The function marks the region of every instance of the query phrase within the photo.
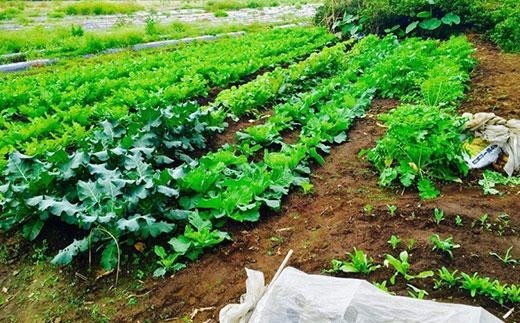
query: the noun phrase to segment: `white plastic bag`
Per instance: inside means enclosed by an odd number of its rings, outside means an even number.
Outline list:
[[[493,113],[479,113],[473,114],[464,112],[463,117],[467,118],[466,128],[474,132],[476,136],[490,143],[491,146],[495,145],[501,148],[508,156],[508,160],[504,167],[504,171],[510,176],[516,171],[520,171],[520,120],[515,119],[507,120],[497,116]],[[493,154],[487,153],[485,149],[479,156],[483,158],[488,162],[498,151],[494,149]],[[472,166],[468,160],[470,168]]]
[[[229,320],[229,304],[220,313],[221,322],[278,323],[377,323],[389,322],[428,323],[453,322],[476,323],[494,323],[502,321],[480,307],[455,304],[449,304],[389,295],[364,280],[331,277],[327,276],[306,274],[294,268],[287,267],[265,293],[256,306],[249,320],[237,321]],[[263,275],[251,275],[252,270],[248,270],[248,280],[263,278]],[[250,281],[248,285],[248,295],[252,285]]]
[[[266,287],[265,286],[265,281],[263,273],[259,271],[252,270],[245,268],[247,274],[246,287],[246,294],[242,295],[240,304],[229,304],[222,308],[219,314],[219,321],[223,323],[243,323],[247,322],[255,306],[262,296]]]

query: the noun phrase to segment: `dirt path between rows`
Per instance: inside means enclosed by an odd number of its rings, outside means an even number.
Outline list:
[[[366,118],[357,122],[349,133],[349,142],[333,148],[324,165],[313,172],[314,195],[293,192],[284,202],[282,211],[278,214],[264,215],[259,223],[235,226],[232,230],[234,242],[207,253],[198,261],[174,276],[160,281],[150,279],[146,284],[146,290],[154,290],[132,308],[122,307],[116,321],[181,321],[198,308],[212,308],[198,313],[194,318],[194,322],[217,322],[219,309],[227,303],[237,302],[245,289],[245,267],[263,271],[269,280],[289,249],[295,250],[290,265],[309,273],[318,273],[327,266],[332,258],[342,257],[354,247],[364,250],[380,264],[385,253],[394,253],[386,242],[391,235],[398,235],[404,241],[415,239],[415,246],[411,252],[412,271],[438,268],[444,266],[466,272],[478,272],[508,283],[518,283],[518,268],[504,266],[490,255],[489,250],[502,253],[513,244],[513,255],[520,259],[520,239],[517,229],[520,225],[520,196],[512,189],[503,196],[485,197],[477,183],[479,174],[472,174],[465,184],[444,185],[440,199],[426,203],[419,200],[415,192],[394,191],[377,187],[377,176],[367,162],[357,157],[358,151],[372,146],[385,130],[378,125],[377,115],[396,106],[397,102],[389,100],[376,100]],[[467,100],[461,108],[462,112],[492,111],[504,117],[520,117],[520,55],[505,55],[489,44],[472,37],[478,49],[477,56],[481,63],[473,74],[472,87]],[[415,286],[427,289],[430,294],[427,298],[482,306],[497,315],[504,315],[509,309],[481,298],[474,302],[461,291],[453,290],[434,291],[432,280],[414,281]],[[455,251],[455,260],[450,260],[431,250],[428,238],[432,233],[438,233],[443,237],[450,235],[462,246]],[[490,231],[470,225],[484,213],[489,214],[493,227]],[[431,221],[434,207],[444,210],[447,218],[439,227]],[[370,281],[381,281],[389,278],[391,271],[383,268],[366,278]],[[405,282],[398,282],[391,290],[401,295],[407,295]],[[389,203],[398,206],[397,216],[391,217],[385,209]],[[497,217],[504,213],[510,215],[510,225],[504,225]],[[456,214],[463,218],[463,227],[456,227],[453,219]],[[520,314],[513,313],[510,320],[520,320]],[[365,206],[374,209],[367,212]]]

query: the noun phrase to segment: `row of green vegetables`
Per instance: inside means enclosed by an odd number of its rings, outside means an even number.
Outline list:
[[[237,82],[246,76],[273,65],[288,63],[333,41],[334,37],[320,28],[288,28],[249,34],[239,38],[229,38],[207,43],[192,43],[172,51],[145,53],[128,53],[105,56],[49,69],[45,72],[8,76],[0,80],[0,154],[4,155],[16,149],[31,155],[43,153],[77,144],[87,137],[97,123],[105,119],[118,120],[130,116],[138,110],[151,108],[163,108],[195,98],[207,96],[210,89],[226,87]],[[1,167],[6,160],[0,160]]]
[[[228,221],[258,221],[261,208],[279,209],[282,197],[293,188],[300,187],[305,191],[312,189],[309,179],[310,162],[324,163],[323,154],[328,152],[331,145],[345,141],[347,131],[355,118],[362,116],[374,96],[416,99],[422,92],[430,93],[425,84],[432,81],[437,62],[450,62],[461,70],[470,65],[472,48],[464,37],[457,37],[444,42],[409,39],[400,43],[392,36],[381,39],[369,36],[356,44],[346,56],[343,44],[338,44],[286,69],[279,69],[261,76],[245,85],[222,92],[211,106],[199,108],[189,103],[166,109],[142,109],[142,115],[127,126],[103,121],[103,129],[96,132],[85,148],[70,155],[63,150],[40,159],[13,152],[5,173],[8,182],[0,187],[2,208],[1,227],[5,230],[24,222],[23,231],[28,238],[35,239],[48,218],[57,216],[63,221],[85,230],[85,237],[72,243],[54,258],[54,263],[65,264],[92,243],[103,247],[101,263],[108,269],[116,265],[119,244],[132,244],[139,240],[166,233],[174,237],[169,241],[170,251],[158,245],[154,250],[161,260],[156,275],[182,268],[186,259],[194,259],[205,249],[230,238],[221,228]],[[196,160],[191,152],[204,146],[204,137],[226,125],[223,121],[226,114],[244,115],[276,102],[273,115],[260,125],[252,126],[237,134],[237,144],[225,146]],[[284,143],[283,132],[298,129],[299,135],[295,143]]]
[[[472,67],[472,47],[464,37],[454,38],[444,43],[412,39],[399,43],[392,36],[381,39],[369,36],[355,46],[346,57],[346,62],[336,76],[326,79],[311,90],[286,103],[276,106],[272,115],[262,124],[249,127],[237,134],[237,144],[226,145],[216,152],[205,156],[179,180],[180,199],[179,204],[189,223],[185,228],[185,233],[169,240],[170,252],[161,247],[156,248],[160,266],[155,274],[162,274],[169,270],[177,270],[183,267],[182,256],[193,260],[205,249],[230,237],[218,229],[224,218],[238,221],[258,221],[261,208],[280,209],[281,200],[292,188],[300,187],[305,193],[313,189],[309,179],[311,163],[324,164],[322,155],[328,153],[331,145],[346,141],[346,132],[357,117],[361,117],[375,96],[386,98],[393,97],[411,100],[432,95],[428,86],[436,76],[437,62],[448,62],[459,70]],[[298,130],[300,135],[295,143],[284,142],[284,132]],[[456,101],[459,97],[450,97],[439,102],[446,104]],[[464,80],[458,78],[453,85]]]
[[[393,61],[387,60],[388,67],[394,65],[403,66],[404,61],[411,65],[428,65],[430,70],[423,77],[410,73],[405,77],[393,77],[390,68],[374,78],[385,83],[383,92],[393,98],[395,89],[415,89],[415,91],[405,91],[406,95],[400,99],[408,102],[380,117],[388,130],[373,148],[364,152],[380,174],[379,184],[385,187],[399,185],[405,188],[416,187],[422,200],[436,198],[440,193],[435,183],[447,181],[462,182],[461,177],[467,176],[469,169],[464,159],[464,149],[461,141],[466,134],[465,127],[465,119],[454,113],[469,83],[469,74],[477,62],[472,55],[474,50],[467,40],[458,37],[458,40],[445,43],[438,48],[448,55],[440,58],[428,54],[427,50],[408,56],[404,55]],[[391,78],[390,82],[383,81],[385,77]]]
[[[176,181],[184,175],[186,166],[196,163],[191,159],[194,152],[205,147],[207,136],[226,126],[225,119],[229,111],[238,116],[260,108],[265,104],[278,101],[311,85],[315,80],[337,69],[344,57],[344,45],[340,44],[312,55],[308,58],[287,68],[278,68],[261,76],[241,87],[234,87],[220,93],[213,104],[203,107],[191,102],[179,104],[161,109],[150,107],[139,109],[134,118],[116,122],[104,121],[83,146],[72,154],[63,149],[38,157],[31,157],[17,152],[11,153],[4,175],[7,181],[0,187],[2,214],[0,218],[0,229],[8,230],[22,223],[24,235],[30,239],[36,238],[46,221],[51,217],[58,217],[63,221],[95,234],[75,242],[61,252],[56,259],[56,263],[68,263],[76,253],[84,249],[89,238],[94,242],[105,237],[96,237],[103,232],[109,232],[121,242],[129,242],[173,231],[187,218],[178,210],[177,199],[179,192]],[[110,268],[117,245],[111,243],[104,249],[104,266]],[[262,94],[262,100],[251,100],[251,93],[246,89],[253,89]],[[107,231],[93,230],[101,226]]]

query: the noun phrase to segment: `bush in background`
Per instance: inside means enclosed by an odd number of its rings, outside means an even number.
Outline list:
[[[428,36],[443,38],[461,30],[472,29],[482,32],[489,32],[490,38],[505,50],[516,52],[520,51],[520,1],[516,0],[378,0],[326,0],[324,5],[318,9],[315,19],[316,24],[325,25],[332,31],[348,37],[366,33],[382,34],[392,32],[402,37],[407,35]]]

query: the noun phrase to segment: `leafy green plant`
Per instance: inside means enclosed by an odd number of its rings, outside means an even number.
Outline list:
[[[460,247],[460,245],[453,242],[453,237],[449,237],[444,240],[442,240],[438,234],[433,234],[430,236],[430,240],[433,244],[434,245],[432,250],[438,250],[443,252],[449,255],[450,258],[453,258],[453,249],[461,248]]]
[[[395,214],[397,210],[397,206],[395,205],[387,205],[387,207],[388,211],[391,217],[395,216]]]
[[[500,194],[500,191],[496,189],[496,185],[515,186],[520,185],[520,177],[514,177],[516,176],[509,177],[505,176],[500,173],[493,171],[489,170],[485,170],[482,179],[480,179],[478,183],[483,188],[484,194],[489,195],[496,195]]]
[[[490,252],[489,254],[495,257],[501,261],[504,265],[515,265],[519,263],[519,262],[516,258],[515,260],[511,254],[511,250],[513,249],[513,246],[510,246],[506,251],[503,257],[498,254],[495,252]]]
[[[370,204],[366,204],[363,206],[363,210],[366,215],[372,215],[374,210],[374,206]]]
[[[491,39],[499,45],[503,50],[516,53],[520,52],[520,7],[517,5],[516,9],[512,10],[505,19],[497,24],[491,32]]]
[[[385,259],[384,263],[385,267],[392,266],[396,272],[394,274],[390,279],[391,284],[395,284],[395,280],[398,274],[399,274],[408,281],[415,279],[422,279],[434,276],[434,272],[430,270],[421,272],[417,274],[413,275],[409,273],[410,265],[408,261],[409,256],[407,251],[402,251],[399,255],[399,259],[396,258],[389,254],[385,255]]]
[[[79,37],[83,36],[84,34],[84,30],[82,26],[78,25],[79,26],[73,25],[71,27],[71,32],[72,36]]]
[[[463,226],[463,221],[460,215],[456,215],[455,220],[455,225],[459,227]]]
[[[408,290],[408,294],[413,298],[420,299],[424,299],[424,296],[429,295],[427,291],[423,289],[420,289],[415,286],[411,284],[407,284]]]
[[[372,282],[372,284],[381,290],[389,294],[395,294],[388,289],[387,284],[387,280],[385,280],[381,282]]]
[[[470,293],[471,297],[475,297],[477,294],[477,292],[480,292],[488,288],[489,284],[490,286],[489,278],[482,278],[478,276],[478,273],[475,273],[471,276],[465,273],[461,273],[462,279],[461,284],[461,288],[468,290]]]
[[[435,0],[428,0],[427,2],[430,6],[429,10],[425,10],[418,13],[414,16],[418,19],[413,21],[406,27],[405,32],[407,34],[411,33],[419,27],[420,28],[427,31],[432,31],[437,29],[443,25],[449,26],[456,25],[460,24],[461,20],[460,17],[452,12],[445,14],[442,18],[438,18],[434,17],[433,10],[434,9],[433,5],[435,5],[437,1]]]
[[[214,14],[215,17],[227,17],[228,15],[228,13],[224,10],[217,10],[219,11],[215,11]]]
[[[373,263],[373,259],[368,257],[368,256],[364,251],[354,248],[353,253],[347,253],[349,260],[343,260],[345,261],[333,259],[331,263],[331,269],[328,271],[336,273],[338,272],[351,273],[361,273],[367,275],[376,270],[380,268],[380,265],[376,265]]]
[[[443,266],[442,268],[438,270],[438,275],[439,279],[435,279],[435,288],[438,289],[445,286],[449,288],[452,288],[458,285],[460,278],[457,274],[457,270],[452,271],[452,272],[447,269],[447,268]]]
[[[145,26],[145,30],[146,34],[151,35],[155,35],[159,33],[157,29],[157,23],[155,19],[151,17],[147,17],[145,21],[146,25]]]
[[[433,219],[434,223],[438,225],[445,219],[443,210],[442,210],[435,208],[434,210]]]
[[[478,218],[478,219],[473,221],[472,226],[473,227],[478,226],[476,225],[480,226],[480,228],[490,231],[492,228],[492,224],[489,219],[489,215],[487,214],[483,214],[483,215]]]
[[[334,37],[319,29],[290,28],[286,30],[274,30],[249,34],[239,38],[231,37],[208,43],[192,43],[173,52],[142,52],[137,55],[128,53],[101,56],[78,65],[74,64],[53,68],[54,73],[34,73],[29,76],[17,74],[10,75],[0,82],[0,110],[2,114],[2,125],[9,123],[9,127],[1,126],[0,154],[6,156],[16,149],[25,154],[43,156],[48,151],[55,151],[65,147],[73,148],[92,134],[92,128],[106,119],[124,121],[132,120],[137,109],[153,107],[160,110],[171,105],[184,103],[196,97],[205,96],[212,87],[225,87],[265,67],[289,62],[322,46]],[[335,65],[330,61],[344,55],[342,49],[328,50],[322,55],[314,55],[309,63],[299,62],[289,70],[281,69],[263,75],[251,88],[264,95],[268,95],[267,100],[257,100],[259,106],[281,95],[280,87],[288,90],[282,94],[299,89],[291,84],[301,84],[300,77],[322,73],[322,68]],[[219,99],[223,106],[230,97],[236,98],[232,103],[251,103],[251,97],[240,96],[238,89],[221,92]],[[6,161],[3,156],[0,160],[0,169],[4,168]],[[233,52],[233,55],[220,56],[223,51]],[[64,74],[59,71],[66,71],[67,77],[55,77]],[[266,88],[265,82],[276,86]],[[251,64],[238,64],[250,60]],[[41,95],[43,90],[50,95]],[[275,92],[266,93],[269,88]],[[128,87],[136,90],[128,92]]]
[[[460,181],[458,175],[465,176],[468,172],[468,168],[462,156],[463,149],[460,142],[460,136],[463,131],[463,119],[455,116],[448,112],[439,108],[424,106],[402,106],[381,117],[389,129],[384,137],[378,141],[376,147],[369,151],[367,155],[369,160],[373,163],[380,172],[380,185],[387,186],[398,180],[404,187],[410,187],[416,182],[421,198],[427,199],[436,198],[439,194],[432,181],[434,179],[456,181]]]
[[[387,241],[391,246],[394,251],[402,241],[398,236],[392,235],[388,241]]]
[[[166,250],[161,246],[155,246],[154,251],[155,255],[160,259],[156,262],[161,266],[157,268],[153,273],[154,277],[163,277],[166,273],[171,271],[175,272],[185,268],[185,264],[177,262],[180,254],[174,253],[167,254]]]
[[[415,247],[415,243],[416,243],[415,239],[411,238],[407,241],[406,249],[409,251],[413,250]]]

